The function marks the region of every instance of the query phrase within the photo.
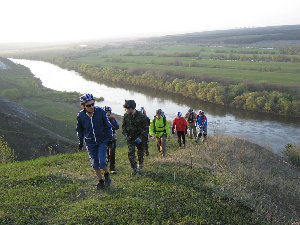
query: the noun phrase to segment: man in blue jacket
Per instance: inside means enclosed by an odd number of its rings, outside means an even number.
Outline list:
[[[105,111],[102,108],[94,106],[95,101],[92,94],[85,94],[80,97],[80,101],[83,108],[77,115],[77,129],[76,127],[77,134],[79,141],[79,145],[78,147],[81,151],[83,147],[83,141],[85,141],[87,148],[91,164],[99,180],[97,185],[97,189],[101,189],[106,186],[110,186],[111,181],[106,162],[107,145],[111,143],[113,135],[111,123],[110,123]],[[104,171],[104,181],[102,175],[102,171]]]
[[[207,130],[207,118],[204,114],[204,110],[199,110],[198,116],[197,114],[196,117],[195,126],[198,127],[199,131],[196,139],[195,142],[198,143],[203,133],[203,138],[202,143],[204,144],[205,140],[206,142]]]

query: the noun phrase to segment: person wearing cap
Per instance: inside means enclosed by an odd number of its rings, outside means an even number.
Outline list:
[[[99,181],[97,185],[97,189],[101,189],[106,186],[110,186],[111,182],[110,175],[107,167],[106,160],[107,146],[112,140],[112,135],[113,135],[111,123],[110,123],[105,111],[101,107],[94,106],[95,102],[94,98],[92,94],[85,94],[80,97],[81,106],[84,108],[77,114],[77,125],[76,129],[79,142],[78,150],[83,150],[83,142],[85,141],[87,148],[90,160],[91,165],[95,171]],[[102,172],[104,172],[104,181],[103,179]]]
[[[175,130],[176,130],[178,138],[178,143],[179,147],[181,147],[183,143],[184,148],[185,146],[185,137],[187,129],[187,121],[182,117],[182,113],[180,112],[179,111],[176,115],[176,116],[173,121],[172,130],[172,134],[175,134]],[[181,144],[181,140],[182,138],[182,142]]]
[[[156,110],[156,114],[152,120],[150,124],[149,130],[149,134],[152,138],[154,140],[156,139],[157,144],[157,148],[160,153],[161,151],[161,153],[163,157],[166,156],[166,139],[170,140],[170,129],[169,124],[166,118],[161,109],[157,109],[159,110]]]
[[[107,161],[109,162],[110,172],[112,174],[116,174],[115,163],[115,156],[117,143],[117,139],[116,130],[120,129],[119,128],[119,126],[115,118],[111,114],[112,110],[111,107],[107,106],[105,106],[104,109],[112,126],[113,134],[113,138],[111,144],[110,143],[107,147]]]
[[[128,147],[128,156],[131,166],[132,170],[131,174],[134,175],[139,171],[140,172],[143,168],[144,155],[142,139],[145,134],[145,132],[147,125],[146,116],[142,113],[136,109],[136,104],[134,100],[126,100],[123,106],[125,109],[125,113],[123,118],[122,129],[122,133],[127,141]],[[135,147],[137,147],[138,164],[137,164],[135,152]]]
[[[187,122],[188,135],[191,140],[194,136],[195,139],[197,135],[196,129],[195,122],[196,113],[193,110],[191,107],[185,115],[185,118]]]
[[[146,111],[144,107],[141,107],[139,111],[143,113],[146,117],[146,120],[147,124],[145,132],[143,136],[142,137],[143,148],[144,154],[145,156],[149,156],[149,132],[150,120],[148,116],[146,115]]]
[[[198,143],[203,133],[203,135],[202,143],[204,143],[206,141],[207,131],[207,118],[204,114],[204,110],[199,110],[199,112],[197,116],[196,115],[196,120],[195,124],[199,131],[196,139],[195,142]]]

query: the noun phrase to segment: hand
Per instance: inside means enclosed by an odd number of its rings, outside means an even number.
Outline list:
[[[170,137],[168,137],[168,141],[170,141]]]
[[[78,146],[78,150],[81,151],[83,150],[83,143],[79,143]]]
[[[107,144],[108,147],[112,145],[112,141],[108,141]]]
[[[140,143],[143,141],[138,137],[139,138],[136,138],[135,142]]]
[[[154,140],[155,140],[155,136],[150,137]]]

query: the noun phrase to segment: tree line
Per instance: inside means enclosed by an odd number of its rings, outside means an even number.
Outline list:
[[[224,105],[229,105],[238,109],[241,109],[278,114],[294,116],[300,116],[300,99],[290,94],[274,90],[264,91],[250,91],[248,86],[244,83],[230,84],[225,85],[218,82],[214,82],[196,81],[195,79],[177,78],[170,76],[164,76],[158,71],[147,71],[136,74],[131,74],[129,70],[117,68],[105,67],[97,67],[92,65],[73,62],[61,57],[55,57],[50,60],[51,63],[57,64],[65,68],[75,70],[90,78],[101,81],[108,81],[120,84],[132,85],[159,90],[184,96],[203,101]]]
[[[149,52],[135,54],[131,53],[127,53],[122,56],[146,56],[169,57],[190,57],[194,58],[198,60],[227,60],[238,61],[271,62],[289,62],[296,63],[300,62],[300,58],[296,53],[288,55],[283,53],[284,52],[288,53],[288,50],[282,50],[282,53],[266,54],[256,54],[254,53],[250,54],[223,53],[219,53],[217,54],[213,53],[206,55],[204,55],[199,52],[185,52],[177,53],[179,52],[171,53],[162,53],[156,54]]]

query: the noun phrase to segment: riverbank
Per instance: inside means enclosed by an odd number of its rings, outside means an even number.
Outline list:
[[[273,116],[267,114],[248,112],[244,110],[230,110],[226,107],[214,105],[192,100],[187,98],[178,97],[160,92],[156,91],[153,93],[144,90],[137,90],[133,88],[127,89],[121,88],[117,86],[112,87],[89,80],[85,80],[80,74],[74,71],[69,71],[49,63],[40,61],[26,60],[13,60],[28,67],[43,83],[46,87],[54,89],[58,91],[76,91],[81,93],[92,92],[95,97],[104,96],[104,102],[96,102],[96,105],[103,106],[107,105],[111,107],[114,113],[121,115],[125,114],[123,106],[125,99],[134,99],[137,103],[138,108],[142,106],[146,108],[148,117],[153,118],[156,109],[161,108],[169,120],[173,120],[175,112],[181,111],[184,114],[189,108],[193,108],[196,112],[201,109],[204,109],[208,118],[209,134],[224,134],[247,139],[269,149],[277,154],[282,155],[286,145],[290,143],[300,145],[300,121],[295,118]],[[277,137],[280,132],[280,139]]]
[[[209,137],[206,145],[197,145],[188,140],[186,149],[178,149],[176,139],[168,142],[167,158],[161,158],[154,142],[150,141],[150,156],[145,158],[145,164],[143,172],[135,176],[131,176],[126,146],[117,149],[116,164],[118,173],[112,177],[112,186],[102,191],[96,191],[95,186],[97,182],[89,163],[86,152],[69,154],[64,154],[22,162],[4,164],[0,165],[0,194],[1,198],[0,215],[0,222],[11,224],[21,223],[36,224],[40,223],[53,224],[64,224],[68,223],[79,224],[147,224],[152,223],[165,224],[169,223],[174,224],[290,224],[300,220],[299,170],[286,163],[283,159],[256,145],[240,139],[219,136]],[[17,194],[22,192],[22,198]]]

